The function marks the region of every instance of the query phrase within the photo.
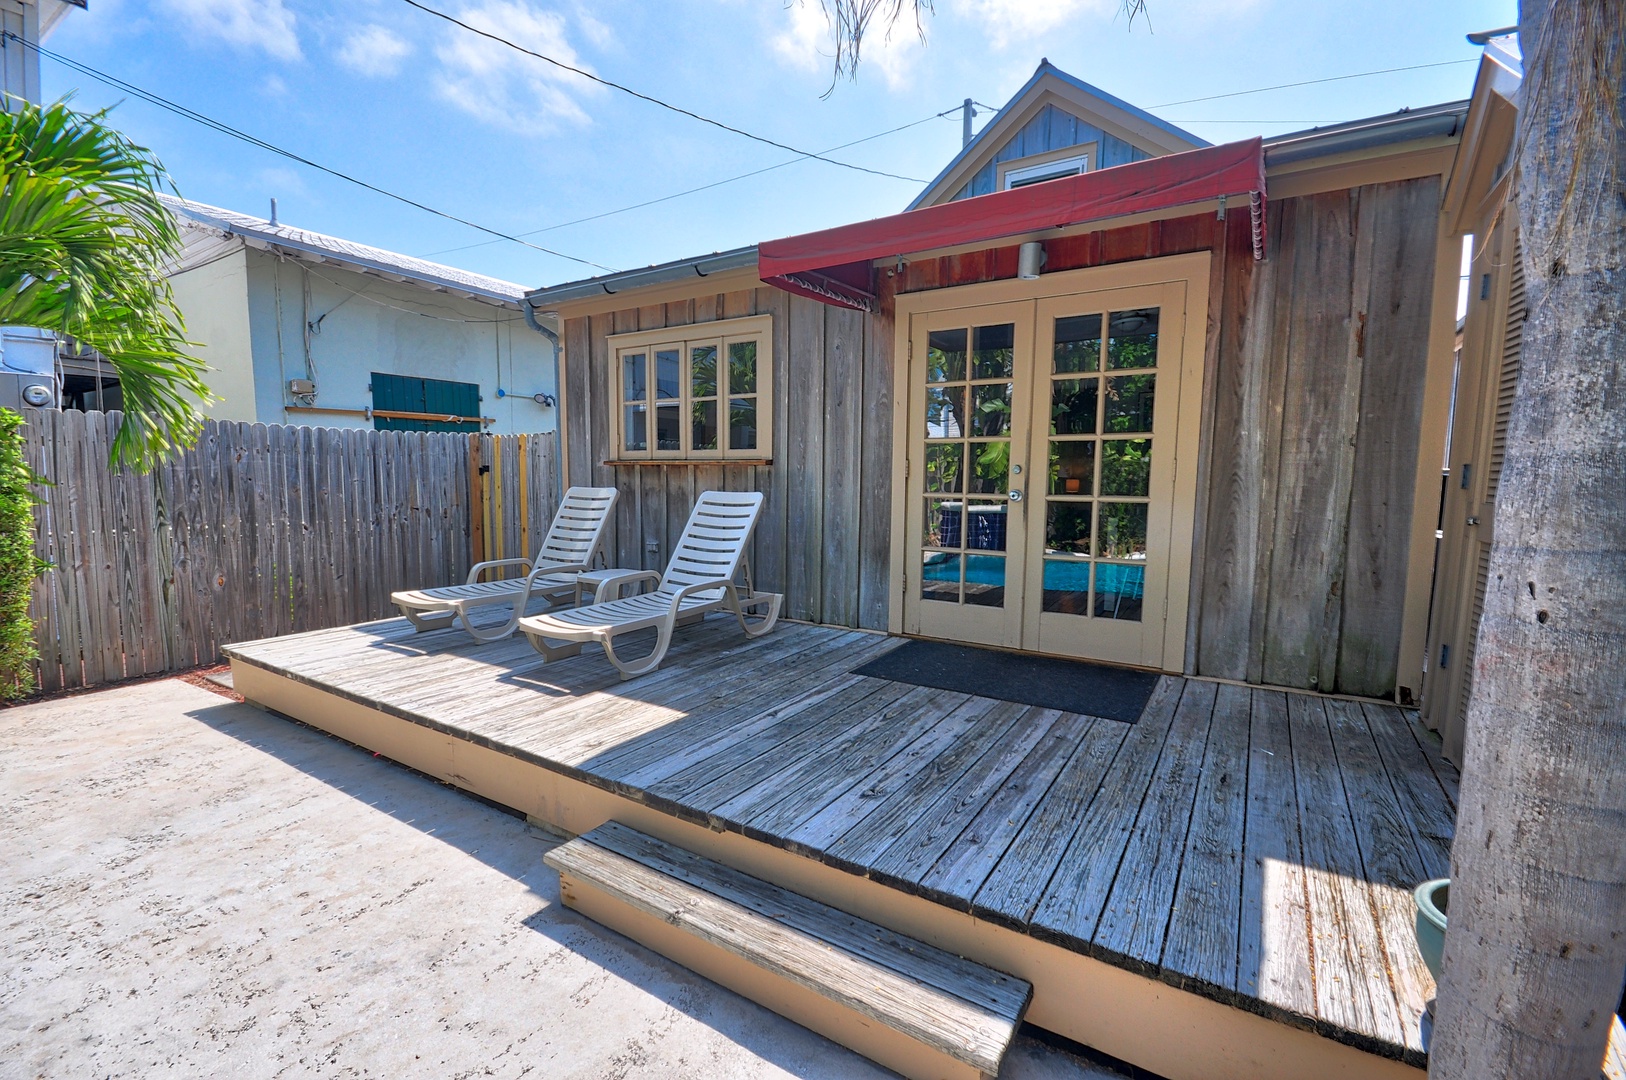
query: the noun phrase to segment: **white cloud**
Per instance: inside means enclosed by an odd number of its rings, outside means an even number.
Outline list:
[[[298,60],[302,57],[294,14],[285,7],[282,0],[163,0],[163,7],[186,23],[195,32],[220,39],[240,47],[261,49],[278,60]]]
[[[452,104],[489,123],[539,133],[561,124],[585,125],[591,120],[578,100],[600,90],[593,82],[496,42],[452,26],[435,53],[441,65],[436,82],[438,93]],[[524,0],[490,0],[457,13],[461,21],[583,70],[590,70],[568,41],[564,16],[536,8]]]
[[[784,30],[770,38],[769,45],[778,56],[797,69],[811,73],[832,74],[835,52],[832,28],[818,0],[801,0],[785,8],[790,23]],[[912,18],[906,14],[888,28],[879,21],[872,23],[861,46],[859,76],[873,70],[880,73],[889,89],[898,90],[907,85],[915,61],[922,51],[923,42]]]
[[[575,11],[575,18],[581,32],[594,47],[601,49],[611,48],[618,43],[613,29],[595,17],[584,7],[578,6]]]
[[[956,5],[958,13],[982,24],[992,48],[1003,49],[1013,44],[1033,42],[1073,21],[1089,15],[1111,17],[1121,8],[1118,0],[960,0]]]
[[[375,77],[390,77],[398,73],[405,58],[414,51],[411,44],[384,26],[371,24],[353,29],[346,37],[336,55],[341,64],[361,75]]]

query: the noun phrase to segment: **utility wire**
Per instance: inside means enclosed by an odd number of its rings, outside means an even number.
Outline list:
[[[717,128],[796,154],[864,173],[916,183],[926,183],[921,179],[861,166],[831,158],[749,132],[630,88],[521,45],[509,39],[476,27],[449,14],[415,0],[401,0],[409,6],[462,28],[467,31],[503,45],[599,84]]]
[[[1148,107],[1155,109],[1165,108],[1177,105],[1218,100],[1270,91],[1367,77],[1384,74],[1426,69],[1478,62],[1474,57],[1457,60],[1390,68],[1338,76],[1308,80],[1165,103]]]
[[[776,170],[810,159],[808,154],[792,159],[713,182],[638,203],[517,234],[521,236],[533,236],[579,224],[597,220],[666,202]],[[894,134],[959,112],[961,105],[951,109],[881,132],[827,149],[821,153],[829,153]],[[485,241],[431,252],[424,257],[451,253],[486,246],[496,241]]]
[[[9,31],[4,31],[0,38],[8,42],[15,41],[71,69],[216,131],[441,218],[469,227],[498,239],[513,242],[543,253],[601,270],[613,272],[615,268],[539,245],[427,205],[337,170],[270,143],[134,85],[26,40]]]

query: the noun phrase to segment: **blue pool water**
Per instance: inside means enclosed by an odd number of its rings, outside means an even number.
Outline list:
[[[1090,564],[1082,561],[1068,560],[1046,560],[1043,585],[1046,591],[1088,592]],[[1144,588],[1145,567],[1113,564],[1098,564],[1097,592],[1137,594]],[[1004,558],[984,555],[967,555],[966,580],[971,583],[989,586],[1005,586]],[[926,557],[923,575],[926,579],[936,581],[957,581],[959,577],[957,556],[931,552]]]

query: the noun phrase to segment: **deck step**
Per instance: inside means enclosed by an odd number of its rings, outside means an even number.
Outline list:
[[[696,971],[908,1077],[995,1077],[1033,993],[1027,982],[896,933],[612,821],[549,852],[543,860],[559,872],[565,904]]]

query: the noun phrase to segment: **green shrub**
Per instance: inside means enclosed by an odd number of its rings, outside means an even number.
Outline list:
[[[23,451],[23,416],[8,409],[0,409],[0,699],[11,700],[28,694],[34,689],[33,664],[38,653],[28,609],[33,581],[51,565],[35,555],[33,525],[35,503],[39,501],[33,486],[45,481],[29,468]]]

